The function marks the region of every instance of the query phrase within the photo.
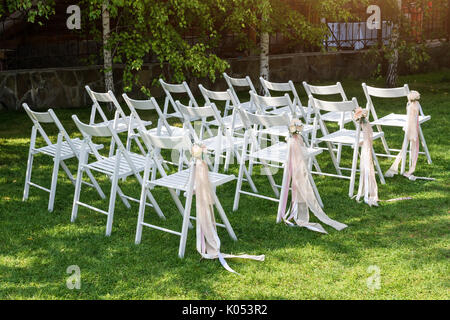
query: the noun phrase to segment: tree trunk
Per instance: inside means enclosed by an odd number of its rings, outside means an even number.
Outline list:
[[[387,73],[386,82],[386,86],[391,88],[396,87],[397,83],[398,75],[398,49],[397,47],[399,34],[398,29],[398,25],[394,25],[391,37],[390,50],[389,64]]]
[[[260,39],[260,77],[264,78],[265,80],[269,80],[269,61],[270,35],[268,31],[268,23],[270,8],[270,0],[264,0],[262,3],[261,24]],[[259,93],[264,96],[265,93],[263,87],[259,85]]]
[[[109,0],[104,0],[102,7],[102,14],[103,36],[103,49],[104,59],[105,81],[105,88],[107,92],[109,90],[114,91],[114,85],[112,67],[112,56],[111,51],[108,47],[108,41],[110,37],[110,17],[108,8]]]
[[[261,33],[260,42],[260,76],[267,80],[269,79],[269,52],[270,38],[269,33],[265,32]]]
[[[402,0],[397,0],[398,10],[399,10],[398,15],[399,16],[398,21],[396,21],[393,27],[391,36],[390,47],[389,65],[388,68],[386,80],[386,86],[391,88],[396,87],[397,83],[398,75],[398,44],[400,29],[399,31],[401,17],[402,13]]]

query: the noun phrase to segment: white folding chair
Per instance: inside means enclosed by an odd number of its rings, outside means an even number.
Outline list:
[[[110,90],[106,93],[100,93],[92,91],[89,86],[85,86],[87,92],[93,102],[89,124],[103,126],[107,124],[111,124],[113,129],[118,133],[126,132],[128,133],[127,140],[127,146],[131,143],[131,139],[135,140],[142,153],[145,154],[145,152],[136,136],[130,132],[137,128],[136,122],[130,122],[130,117],[126,116],[122,108],[118,102],[113,92]],[[108,103],[113,105],[115,109],[114,119],[108,120],[100,104],[101,103]],[[115,142],[113,138],[111,141],[110,152],[109,156],[114,155],[114,146]],[[97,123],[95,122],[97,113],[101,116],[101,122]],[[144,121],[145,126],[153,124],[150,121]]]
[[[141,201],[124,194],[118,185],[119,179],[124,179],[130,176],[134,176],[142,186],[142,178],[140,174],[145,169],[146,159],[143,155],[130,152],[124,147],[116,132],[110,123],[102,126],[98,125],[94,126],[85,124],[78,119],[75,114],[72,117],[76,125],[84,137],[83,143],[81,147],[79,164],[74,196],[71,221],[76,221],[79,205],[97,212],[107,215],[106,236],[111,234],[115,205],[117,193],[126,207],[130,208],[129,200],[139,203]],[[88,170],[95,171],[107,175],[111,181],[111,188],[108,211],[106,211],[80,201],[81,184],[83,173]],[[104,157],[99,154],[97,150],[92,147],[92,137],[110,137],[118,147],[114,155],[110,157]],[[165,218],[163,214],[151,193],[147,190],[146,195],[150,202],[145,204],[153,207],[161,218]],[[89,157],[88,148],[95,155],[95,161],[89,162]]]
[[[125,93],[121,96],[123,97],[131,112],[131,121],[136,121],[138,128],[143,131],[147,131],[152,134],[168,136],[173,136],[184,135],[185,131],[183,128],[170,125],[167,120],[159,106],[155,98],[151,97],[150,99],[146,100],[137,100],[129,98]],[[158,121],[157,126],[153,128],[147,129],[145,123],[141,118],[136,110],[143,111],[155,110],[158,116]]]
[[[235,130],[243,129],[243,125],[241,120],[236,109],[240,103],[236,99],[231,90],[229,89],[225,91],[213,91],[205,89],[200,83],[199,88],[205,100],[205,105],[210,105],[214,101],[225,101],[224,114],[222,120],[226,128],[231,131],[231,135],[234,135]],[[218,120],[212,120],[206,124],[211,125],[216,127],[220,126]],[[227,115],[228,110],[232,110],[231,115]]]
[[[260,77],[260,81],[264,91],[266,97],[271,97],[271,91],[279,92],[283,92],[287,94],[292,94],[293,98],[292,100],[292,104],[297,115],[297,117],[301,117],[305,119],[306,124],[308,124],[308,113],[309,111],[307,107],[303,107],[301,101],[293,83],[290,79],[287,83],[280,83],[270,82],[266,80],[262,77]],[[274,106],[274,107],[271,113],[279,113],[286,112],[290,111],[290,107],[287,106],[283,107]]]
[[[340,95],[342,101],[348,101],[347,97],[340,82],[338,82],[334,85],[318,86],[311,85],[304,81],[303,85],[308,96],[321,95],[319,96],[330,95]],[[352,116],[351,112],[328,112],[321,115],[323,121],[328,122],[334,122],[338,124],[340,129],[344,129],[345,124],[352,122]],[[342,149],[342,145],[338,144],[337,149],[337,162],[340,163]],[[311,102],[308,98],[308,110],[310,110],[308,114],[308,123],[312,122],[311,121],[311,109],[312,111]]]
[[[252,105],[250,101],[241,102],[239,98],[235,89],[235,87],[237,87],[241,89],[245,87],[248,93],[248,91],[257,92],[249,76],[247,76],[244,78],[235,78],[231,77],[225,73],[223,73],[224,78],[227,84],[229,89],[230,89],[236,100],[238,105],[239,105],[246,110],[250,112],[254,112],[256,111],[256,107]]]
[[[251,100],[258,110],[257,113],[265,115],[274,114],[288,113],[292,118],[298,118],[303,116],[297,111],[299,110],[293,103],[288,93],[283,96],[274,97],[268,96],[262,96],[257,94],[253,92],[250,92]],[[260,131],[261,133],[270,134],[287,137],[289,135],[288,128],[284,125],[280,126],[273,126],[264,129]],[[311,132],[313,128],[311,124],[305,124],[303,132],[306,134]]]
[[[158,79],[166,95],[163,109],[163,113],[166,118],[176,117],[182,120],[182,116],[178,110],[173,94],[180,94],[188,97],[188,105],[191,107],[197,107],[199,106],[192,93],[187,83],[184,81],[180,84],[170,84],[165,82],[161,79]],[[169,104],[174,111],[169,113]]]
[[[379,119],[372,100],[372,97],[383,98],[400,98],[407,97],[410,92],[408,85],[406,83],[403,87],[391,88],[378,88],[369,86],[364,83],[362,85],[367,101],[367,105],[369,112],[369,116],[372,115],[374,121],[370,123],[376,126],[378,131],[382,131],[382,126],[397,127],[404,128],[407,122],[407,117],[406,110],[404,114],[391,113]],[[431,157],[420,125],[432,118],[428,115],[424,115],[422,108],[419,103],[419,134],[422,145],[425,151],[418,154],[425,154],[427,158],[428,164],[432,163]],[[383,135],[382,141],[386,154],[378,154],[379,156],[396,157],[396,155],[391,155],[391,151],[400,152],[400,149],[390,149]]]
[[[316,95],[322,96],[327,95],[340,95],[342,100],[340,101],[348,101],[347,97],[340,82],[338,82],[334,85],[327,85],[321,86],[315,85],[311,85],[304,81],[303,82],[303,86],[306,92],[308,97]],[[346,123],[352,122],[352,116],[350,112],[343,113],[337,112],[328,112],[323,114],[322,115],[322,120],[328,122],[334,122],[339,123],[341,130]],[[308,99],[308,106],[312,112],[311,103]],[[311,111],[308,118],[308,121],[312,121],[310,117],[311,115]]]
[[[24,191],[23,201],[27,200],[29,196],[29,187],[32,186],[48,192],[50,194],[49,198],[48,209],[51,213],[53,211],[56,192],[57,182],[59,167],[63,169],[72,183],[75,184],[75,180],[73,176],[64,161],[73,158],[79,158],[82,142],[79,138],[71,139],[67,132],[52,109],[50,109],[46,112],[33,112],[26,103],[23,103],[23,107],[33,123],[28,158]],[[33,161],[36,154],[42,154],[52,157],[54,162],[50,190],[31,181]],[[59,131],[56,143],[53,144],[41,125],[43,123],[48,124],[53,123]],[[94,187],[102,198],[105,198],[104,193],[89,170],[87,170],[87,174],[92,184],[82,180],[83,183]],[[37,132],[41,135],[47,145],[43,147],[36,147]],[[103,145],[93,145],[96,151],[104,147]]]
[[[359,106],[356,97],[349,101],[344,101],[334,102],[319,100],[311,96],[309,97],[315,114],[314,118],[311,145],[316,146],[322,142],[326,143],[328,149],[334,166],[338,174],[333,174],[321,172],[312,172],[317,174],[347,179],[350,179],[349,196],[352,197],[354,192],[354,187],[356,175],[359,149],[363,141],[363,136],[361,132],[360,124],[352,120],[357,130],[342,129],[329,133],[321,117],[321,111],[330,112],[351,112]],[[353,149],[353,159],[351,168],[341,167],[337,161],[334,153],[332,144],[340,144],[343,146],[351,146]],[[373,149],[373,158],[381,183],[385,184],[384,177]],[[383,137],[383,132],[374,132],[373,136],[373,140]],[[351,170],[350,176],[343,175],[341,170]],[[321,138],[316,135],[319,129],[322,134]]]
[[[131,121],[135,121],[138,125],[139,130],[147,132],[154,135],[173,136],[181,136],[189,133],[182,127],[171,126],[167,121],[155,98],[151,98],[148,100],[136,100],[129,98],[125,93],[122,95],[131,112]],[[146,128],[144,123],[136,110],[144,111],[155,110],[158,115],[158,122],[157,127],[149,129]],[[183,162],[179,160],[179,163],[174,163],[168,160],[163,160],[163,164],[166,168],[166,163],[178,165],[180,170],[181,170],[183,166]],[[151,145],[144,142],[147,148],[147,153],[152,152]],[[156,174],[156,170],[154,170],[152,174],[152,180]],[[155,150],[155,154],[159,157],[159,150]],[[127,148],[130,152],[129,146]]]
[[[291,120],[287,113],[283,113],[274,115],[263,115],[250,113],[240,108],[239,112],[246,128],[244,136],[244,146],[240,162],[239,173],[236,188],[233,209],[235,212],[238,208],[241,194],[252,196],[280,203],[280,194],[279,190],[282,186],[276,184],[272,173],[271,168],[281,169],[287,161],[288,149],[286,142],[278,142],[266,147],[262,146],[258,140],[258,134],[254,128],[261,127],[268,129],[272,127],[285,127],[287,131]],[[253,192],[242,190],[244,174],[247,171],[246,166],[246,160],[252,161],[253,164],[261,164],[276,197],[270,197],[259,193],[254,185],[253,180],[246,178],[252,188]],[[321,153],[321,149],[307,147],[307,155],[310,159]],[[317,191],[318,200],[320,198]],[[314,183],[311,177],[313,187]]]
[[[196,142],[200,142],[205,145],[208,151],[214,155],[214,164],[213,171],[218,172],[220,163],[223,153],[225,153],[225,170],[227,170],[234,154],[238,162],[240,158],[238,150],[243,147],[244,141],[243,137],[238,137],[232,136],[231,131],[227,129],[218,110],[214,103],[203,107],[196,108],[186,106],[177,101],[178,110],[182,113],[184,119],[185,127],[190,132],[192,139]],[[203,125],[211,118],[217,121],[218,125],[217,134],[206,138],[200,137],[196,131],[203,132]],[[196,125],[200,122],[200,128]]]
[[[167,175],[162,166],[159,158],[153,158],[147,154],[144,175],[144,182],[142,186],[141,198],[135,242],[137,244],[141,243],[142,234],[142,230],[144,226],[148,227],[180,236],[179,252],[178,254],[180,258],[184,258],[186,243],[188,232],[188,228],[192,227],[190,220],[196,220],[196,217],[191,217],[191,211],[192,199],[195,192],[194,175],[194,163],[195,159],[191,160],[189,168],[185,170],[173,174]],[[172,230],[144,222],[146,193],[156,187],[161,187],[168,188],[170,194],[183,218],[182,228],[181,232]],[[181,154],[192,149],[190,139],[186,136],[156,136],[143,131],[139,131],[141,138],[150,143],[154,149],[166,149],[179,150]],[[213,190],[213,196],[216,207],[224,224],[217,223],[216,225],[225,228],[233,240],[237,240],[236,236],[215,192]],[[235,179],[234,175],[227,175],[213,172],[209,172],[209,179],[214,190],[219,186]],[[153,163],[155,162],[161,177],[154,180],[148,180]],[[186,194],[186,199],[184,208],[175,190],[183,190]]]

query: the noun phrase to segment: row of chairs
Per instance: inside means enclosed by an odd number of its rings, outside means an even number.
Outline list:
[[[233,209],[237,211],[242,193],[279,203],[280,187],[271,173],[273,169],[282,168],[287,158],[287,144],[278,138],[288,136],[288,126],[292,118],[303,118],[304,124],[303,136],[307,147],[307,154],[311,173],[350,179],[349,196],[353,196],[359,147],[362,141],[359,125],[353,121],[351,113],[359,105],[355,98],[348,100],[340,83],[330,86],[313,86],[303,82],[304,87],[309,96],[307,107],[303,107],[292,80],[286,83],[275,83],[260,79],[266,95],[258,95],[249,77],[243,78],[233,78],[223,74],[229,88],[225,91],[214,91],[198,86],[206,104],[200,108],[186,83],[169,84],[159,80],[166,96],[162,110],[154,98],[146,100],[136,100],[123,93],[122,97],[130,110],[128,117],[112,92],[98,93],[86,87],[93,104],[89,123],[82,123],[75,114],[72,118],[83,135],[83,139],[71,139],[52,109],[47,112],[34,112],[24,103],[24,108],[33,122],[24,193],[24,200],[28,198],[30,185],[50,192],[48,210],[53,211],[56,189],[56,183],[59,167],[62,167],[75,187],[71,221],[75,221],[79,205],[107,215],[106,235],[111,235],[116,196],[130,209],[129,200],[140,204],[136,237],[136,243],[140,243],[143,225],[181,236],[179,254],[183,256],[190,220],[195,219],[190,214],[194,186],[188,151],[193,142],[204,144],[212,157],[210,179],[214,187],[235,180],[234,176],[225,173],[234,158],[239,166]],[[168,188],[178,210],[183,217],[182,231],[178,232],[144,222],[145,206],[153,207],[160,218],[164,218],[164,214],[150,191],[157,186]],[[366,108],[373,117],[378,130],[374,135],[374,139],[382,139],[387,157],[393,150],[388,148],[381,125],[399,126],[406,121],[406,116],[393,114],[380,118],[376,115],[371,96],[392,98],[408,96],[409,90],[407,85],[400,88],[384,89],[362,85],[368,99]],[[108,210],[102,210],[79,200],[83,183],[94,187],[102,199],[106,197],[91,171],[107,175],[112,182]],[[50,190],[31,182],[33,156],[38,153],[49,155],[55,160]],[[260,193],[252,178],[253,166],[260,164],[274,192],[274,196],[268,196]],[[141,195],[139,199],[125,195],[119,187],[119,181],[134,176],[141,186]],[[316,157],[324,150],[328,150],[337,174],[322,172]],[[352,168],[345,168],[340,165],[342,145],[353,147]],[[40,123],[54,123],[59,131],[57,142],[52,144]],[[216,195],[216,201],[223,223],[218,225],[226,228],[232,239],[237,238]],[[107,137],[111,140],[108,156],[102,156],[99,151],[105,146],[92,142],[97,137]],[[79,164],[76,180],[63,161],[71,158],[77,158]],[[241,102],[234,87],[250,87],[250,100]],[[150,110],[156,111],[158,118],[156,127],[149,121],[142,120],[141,113]],[[171,149],[180,151],[178,159],[165,159],[160,149]],[[115,106],[114,118],[109,120],[102,108],[103,103],[111,103]],[[339,94],[343,101],[323,101],[314,96]],[[40,148],[35,147],[37,131],[42,135],[47,145]],[[373,154],[380,181],[384,184],[384,178],[375,153]],[[330,133],[325,121],[337,122],[339,129]],[[175,94],[186,94],[188,103],[183,104],[175,98]],[[181,119],[183,127],[168,124],[171,118]],[[422,132],[420,132],[427,159],[431,162]],[[170,164],[177,166],[177,172],[172,174],[167,173]],[[221,113],[216,105],[217,100],[226,103]],[[420,109],[421,115],[420,124],[430,119]],[[119,134],[127,131],[126,144],[122,143]],[[184,208],[179,197],[182,191],[187,199]],[[225,158],[224,173],[219,173],[221,160]],[[356,129],[347,129],[343,126],[352,121]],[[272,96],[270,91],[284,92],[284,96]],[[244,190],[243,183],[248,183],[251,190]],[[344,175],[342,170],[351,170],[350,176]],[[319,193],[313,184],[316,194],[322,205]],[[95,122],[98,113],[102,121]],[[89,181],[82,179],[85,173]]]

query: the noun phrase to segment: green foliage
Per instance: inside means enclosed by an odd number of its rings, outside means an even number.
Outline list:
[[[55,5],[55,0],[42,0],[38,1],[28,0],[9,0],[0,2],[0,18],[1,18],[10,13],[13,13],[18,11],[23,12],[26,14],[27,21],[32,23],[36,22],[42,25],[43,23],[42,19],[47,19],[55,13],[54,7]]]

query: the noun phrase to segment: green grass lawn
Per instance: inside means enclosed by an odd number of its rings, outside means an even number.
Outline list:
[[[325,212],[332,218],[349,225],[341,233],[325,225],[329,234],[324,235],[302,228],[291,228],[275,222],[277,207],[275,203],[242,195],[239,211],[231,212],[236,182],[219,187],[218,194],[239,240],[233,243],[224,230],[219,230],[223,253],[266,254],[265,262],[236,259],[227,261],[241,276],[227,272],[218,261],[201,259],[195,248],[195,230],[189,233],[185,259],[177,257],[179,240],[176,236],[145,228],[141,245],[134,244],[138,205],[133,203],[130,211],[117,199],[112,236],[105,237],[106,216],[80,207],[77,221],[70,224],[70,218],[74,188],[61,169],[59,178],[54,213],[47,212],[48,194],[36,188],[31,188],[29,201],[22,202],[23,189],[31,128],[31,122],[24,113],[0,113],[0,299],[7,299],[449,299],[449,226],[449,166],[450,70],[440,72],[401,77],[400,82],[408,83],[411,89],[421,92],[421,106],[433,118],[422,127],[434,162],[431,166],[427,164],[424,156],[420,155],[416,175],[434,177],[435,181],[410,181],[402,177],[387,178],[387,185],[379,185],[379,198],[384,199],[411,196],[412,200],[385,203],[373,208],[348,198],[348,180],[315,176],[316,183],[325,205]],[[162,223],[151,209],[146,210],[146,220],[175,229],[181,229],[181,219],[166,190],[157,189],[152,192],[169,219]],[[36,156],[32,181],[49,187],[52,164],[45,156]],[[70,117],[74,112],[81,120],[88,121],[90,109],[55,110],[70,133],[80,137]],[[379,115],[405,111],[405,100],[374,100]],[[81,270],[81,290],[68,290],[66,268],[77,264]],[[349,80],[342,83],[349,97],[356,96],[361,106],[366,104],[359,81]],[[107,201],[101,201],[96,192],[84,187],[81,200],[107,209]],[[394,147],[400,147],[403,135],[401,129],[386,130],[387,141]],[[367,285],[368,277],[375,275],[370,266],[378,266],[381,279],[380,290],[370,290]],[[122,185],[125,193],[138,196],[141,190],[135,179],[127,179]],[[268,195],[272,195],[265,176],[255,175],[255,183]],[[318,158],[323,169],[332,172],[331,160],[326,152]],[[379,158],[384,173],[389,167],[393,159]],[[104,191],[109,195],[109,184],[104,177],[98,176]],[[349,167],[352,153],[348,150],[343,155],[343,163]],[[74,160],[67,162],[75,174],[77,164]],[[383,86],[383,81],[370,80],[368,84]],[[300,87],[301,100],[306,103],[305,91]],[[231,167],[231,173],[238,175],[237,165]],[[381,152],[381,142],[377,141],[374,146]],[[51,130],[51,138],[55,139],[56,130]]]

